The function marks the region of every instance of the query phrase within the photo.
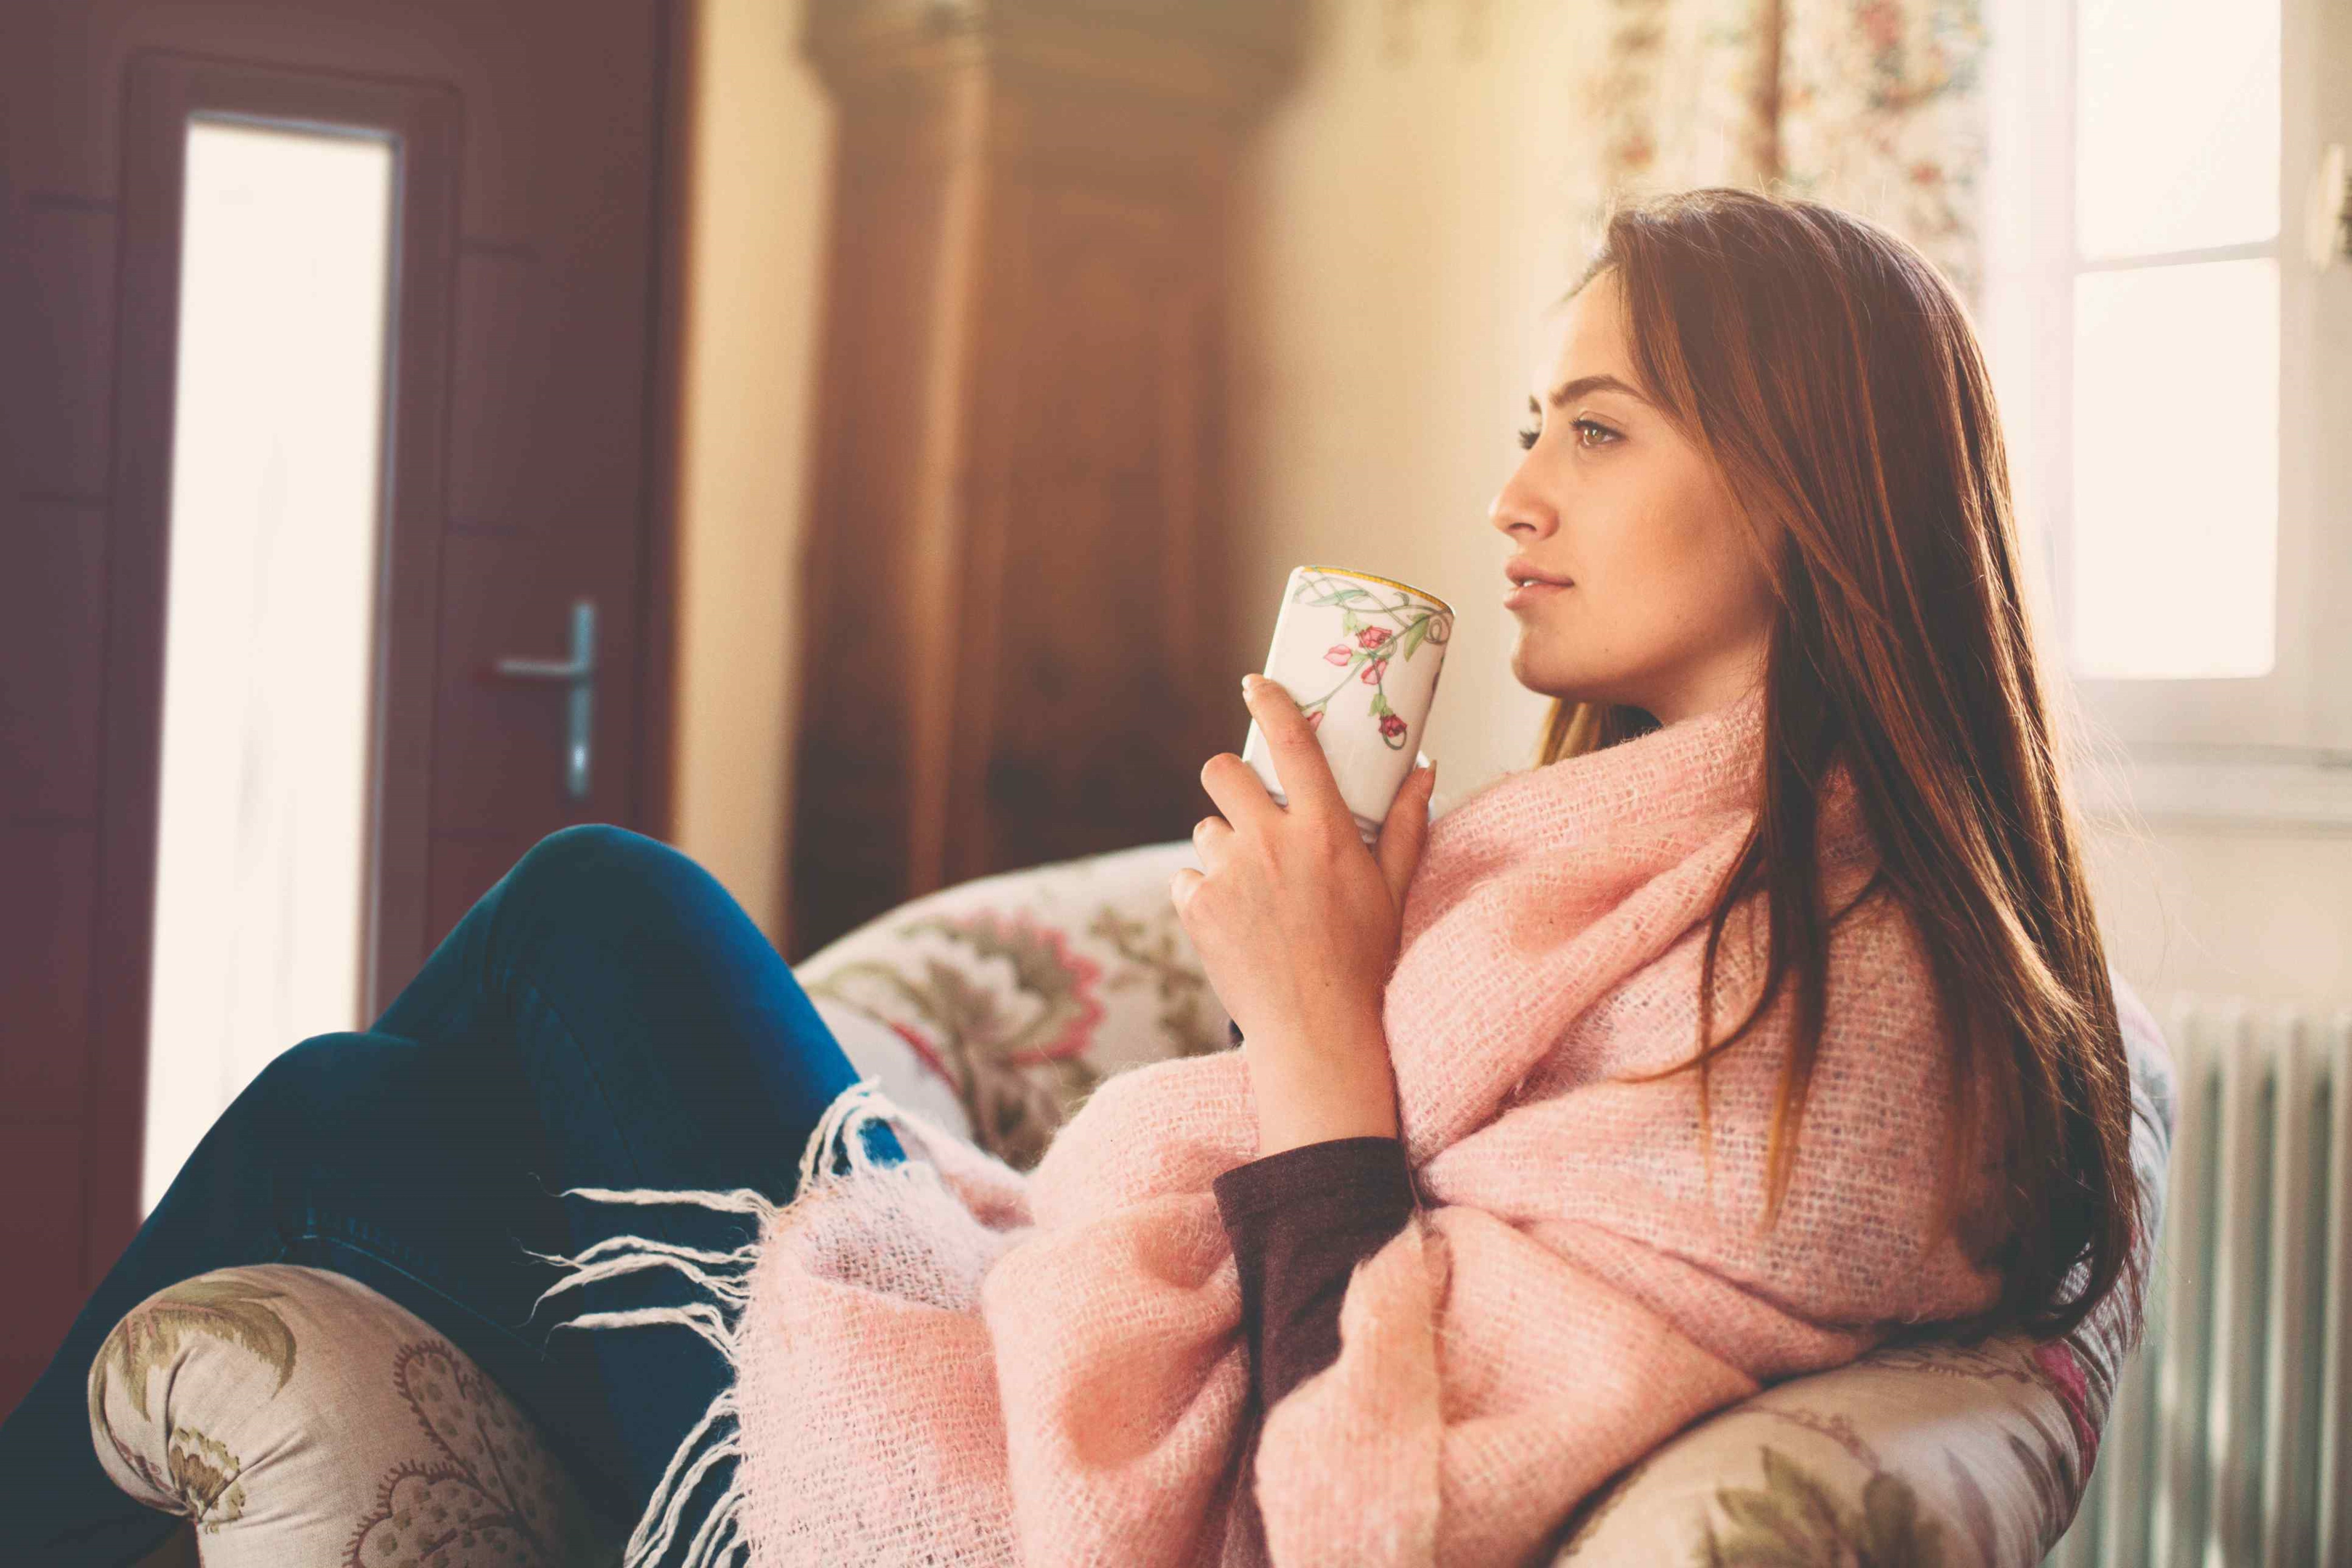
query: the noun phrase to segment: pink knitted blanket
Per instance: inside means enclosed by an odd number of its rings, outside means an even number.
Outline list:
[[[736,1258],[670,1260],[713,1291],[688,1314],[737,1363],[736,1385],[687,1446],[634,1545],[647,1555],[675,1538],[695,1479],[740,1459],[725,1500],[689,1542],[698,1563],[750,1546],[753,1563],[1158,1568],[1248,1562],[1235,1488],[1254,1485],[1276,1568],[1528,1563],[1585,1494],[1685,1424],[1777,1378],[1847,1362],[1885,1337],[1886,1325],[1983,1310],[1999,1289],[1952,1242],[1928,1239],[1948,1099],[1927,972],[1914,927],[1877,898],[1840,924],[1832,947],[1828,1024],[1783,1215],[1761,1231],[1766,1143],[1790,1009],[1714,1067],[1711,1163],[1701,1145],[1696,1074],[1633,1085],[1612,1078],[1682,1060],[1694,1048],[1703,917],[1751,818],[1761,724],[1754,700],[1586,757],[1505,775],[1436,820],[1403,911],[1403,945],[1383,1003],[1408,1154],[1423,1206],[1348,1283],[1338,1360],[1260,1417],[1253,1409],[1239,1286],[1211,1183],[1258,1153],[1253,1099],[1240,1051],[1155,1063],[1105,1081],[1026,1177],[861,1084],[838,1101],[809,1144],[797,1198],[779,1210],[749,1194],[700,1196],[761,1214],[760,1244]],[[1872,866],[1848,787],[1824,801],[1823,858],[1832,909],[1852,898]],[[1759,978],[1745,912],[1728,929],[1719,966],[1718,1029],[1741,1016]],[[875,1165],[847,1131],[885,1114],[925,1159]]]

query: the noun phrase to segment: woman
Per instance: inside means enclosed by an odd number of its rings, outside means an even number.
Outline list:
[[[1535,770],[1507,776],[1426,826],[1427,773],[1408,784],[1377,853],[1356,841],[1306,722],[1276,689],[1250,693],[1292,805],[1278,809],[1237,756],[1210,759],[1198,858],[1170,891],[1244,1048],[1138,1070],[1104,1084],[1025,1181],[901,1112],[929,1158],[911,1162],[845,1089],[854,1076],[750,923],[689,864],[608,828],[555,835],[485,896],[369,1035],[307,1041],[267,1072],[208,1136],[0,1437],[0,1474],[34,1484],[60,1562],[123,1562],[159,1535],[81,1458],[81,1379],[107,1327],[152,1289],[202,1268],[278,1257],[352,1271],[450,1333],[531,1411],[562,1453],[634,1510],[673,1460],[741,1455],[741,1477],[646,1536],[717,1562],[739,1526],[774,1561],[879,1561],[916,1519],[937,1561],[1299,1561],[1311,1552],[1399,1562],[1521,1561],[1601,1479],[1691,1416],[1791,1371],[1837,1363],[1916,1321],[2064,1330],[2123,1280],[2137,1234],[2120,1029],[2025,616],[1999,427],[1976,342],[1948,287],[1908,246],[1832,208],[1708,190],[1622,211],[1557,322],[1517,468],[1490,511],[1511,547],[1516,677],[1557,700]],[[520,1253],[609,1238],[616,1228],[566,1186],[751,1190],[761,1253],[726,1372],[674,1332],[546,1336],[548,1274]],[[745,1215],[662,1209],[661,1238],[721,1250],[753,1237]],[[642,1303],[627,1276],[568,1288],[597,1311]],[[859,1126],[869,1148],[817,1163],[828,1137]]]

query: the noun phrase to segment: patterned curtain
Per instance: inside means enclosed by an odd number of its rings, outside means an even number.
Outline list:
[[[1980,280],[1979,205],[1986,140],[1982,73],[1986,40],[1981,0],[1612,0],[1606,60],[1594,89],[1601,116],[1602,174],[1610,194],[1638,195],[1706,184],[1738,184],[1816,199],[1874,217],[1920,247],[1974,308]]]

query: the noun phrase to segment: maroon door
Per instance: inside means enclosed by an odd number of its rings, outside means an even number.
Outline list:
[[[670,0],[8,0],[0,29],[0,1248],[11,1283],[0,1295],[0,1410],[15,1403],[136,1223],[153,914],[184,136],[192,115],[348,128],[392,139],[397,156],[373,637],[363,1013],[373,1017],[471,901],[538,837],[571,821],[667,831],[674,195],[664,169],[681,46]],[[593,621],[593,666],[576,679],[562,671]]]

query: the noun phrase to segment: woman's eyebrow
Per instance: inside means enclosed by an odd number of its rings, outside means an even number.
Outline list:
[[[1650,401],[1636,388],[1613,375],[1597,374],[1575,378],[1554,388],[1549,395],[1550,406],[1559,408],[1578,398],[1595,392],[1612,391],[1622,394],[1648,406]]]

